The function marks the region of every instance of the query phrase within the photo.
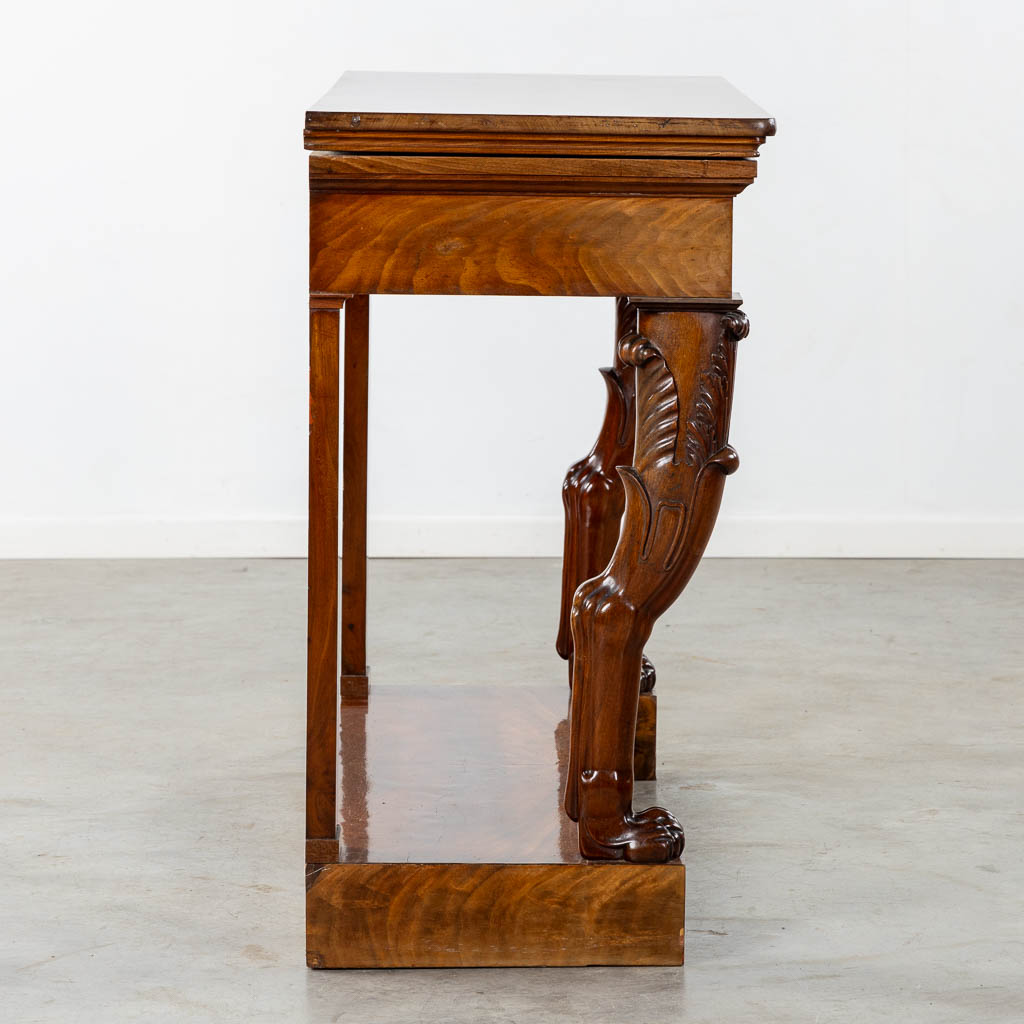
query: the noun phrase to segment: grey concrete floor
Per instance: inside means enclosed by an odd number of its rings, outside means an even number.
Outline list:
[[[3,1021],[491,1022],[956,1022],[1024,1020],[1024,687],[1023,562],[708,560],[648,648],[659,669],[661,787],[687,827],[688,915],[686,968],[311,972],[304,967],[302,917],[304,562],[254,561],[0,563],[1,756],[0,1017]],[[415,679],[438,685],[565,682],[553,649],[559,566],[551,560],[376,561],[371,568],[371,647],[375,686]]]

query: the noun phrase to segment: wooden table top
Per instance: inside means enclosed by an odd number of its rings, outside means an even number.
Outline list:
[[[395,73],[349,71],[306,114],[307,131],[386,132],[446,132],[662,136],[760,138],[774,134],[775,124],[769,115],[721,77],[592,76],[480,74]]]

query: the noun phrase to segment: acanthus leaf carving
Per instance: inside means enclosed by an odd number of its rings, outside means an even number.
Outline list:
[[[688,420],[684,444],[685,460],[689,466],[702,467],[721,447],[720,439],[722,414],[728,398],[729,381],[728,374],[728,356],[724,334],[713,350],[710,366],[701,373],[692,411]]]
[[[633,466],[619,468],[626,495],[625,510],[617,546],[604,572],[578,586],[571,611],[574,659],[570,737],[570,761],[565,797],[566,812],[579,823],[580,850],[584,857],[653,862],[669,860],[682,849],[682,832],[672,815],[660,807],[633,813],[630,749],[636,726],[637,695],[643,680],[643,650],[655,621],[672,604],[696,568],[717,513],[724,477],[736,468],[739,458],[727,443],[734,342],[747,335],[747,319],[741,312],[692,310],[700,319],[675,332],[671,320],[657,323],[656,341],[633,330],[622,335],[618,351],[622,363],[636,367],[637,432]],[[684,396],[692,403],[684,420],[678,381],[685,380]]]

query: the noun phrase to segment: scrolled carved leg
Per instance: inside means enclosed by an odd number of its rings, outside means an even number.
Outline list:
[[[633,466],[619,470],[625,491],[625,512],[617,544],[605,571],[581,584],[574,596],[571,619],[574,652],[569,767],[565,798],[566,812],[579,823],[579,852],[590,858],[656,862],[676,858],[683,849],[683,830],[669,812],[657,807],[635,815],[632,809],[634,746],[643,649],[657,620],[681,593],[703,554],[717,515],[726,476],[738,468],[738,456],[727,443],[736,342],[747,334],[747,318],[729,303],[715,310],[708,301],[640,300],[635,330],[621,339],[618,356],[636,371],[637,428]]]
[[[607,402],[604,420],[597,439],[590,453],[569,468],[562,489],[565,523],[561,610],[556,649],[561,657],[570,661],[569,672],[571,682],[573,645],[570,618],[573,596],[580,583],[598,574],[609,562],[617,540],[625,498],[616,467],[631,464],[633,456],[635,421],[635,368],[622,363],[616,347],[614,367],[600,369],[607,388]],[[624,297],[616,303],[616,342],[636,325],[636,309]]]
[[[618,341],[636,329],[637,308],[624,296],[616,301],[616,346],[613,367],[601,369],[608,392],[605,416],[597,441],[588,456],[571,466],[563,484],[563,502],[565,513],[565,538],[560,619],[556,649],[568,662],[570,686],[573,673],[573,647],[570,619],[573,596],[581,583],[595,576],[607,566],[615,547],[626,497],[616,467],[632,463],[635,431],[635,368],[624,363],[618,353]],[[650,781],[656,777],[656,699],[653,694],[656,677],[654,666],[644,654],[641,661],[640,690],[641,694],[640,721],[635,740],[634,769],[636,778]]]
[[[616,349],[613,367],[600,369],[608,391],[605,417],[595,445],[588,455],[571,466],[566,475],[562,492],[565,515],[565,527],[561,611],[556,648],[561,657],[569,661],[569,675],[571,684],[573,647],[570,618],[573,596],[582,582],[595,576],[607,566],[615,547],[626,497],[616,467],[632,463],[635,431],[635,368],[624,363],[618,355],[618,340],[635,329],[637,308],[623,296],[616,303]],[[656,678],[654,665],[643,655],[641,673],[641,693],[652,694]]]

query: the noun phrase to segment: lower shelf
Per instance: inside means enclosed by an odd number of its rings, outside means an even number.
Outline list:
[[[335,863],[307,865],[307,961],[311,967],[387,967],[677,965],[682,963],[686,868],[680,861],[656,866],[584,861],[577,852],[575,826],[560,809],[567,753],[567,693],[559,688],[393,687],[374,687],[366,703],[341,706],[340,853]],[[657,802],[655,783],[639,783],[638,804]]]

